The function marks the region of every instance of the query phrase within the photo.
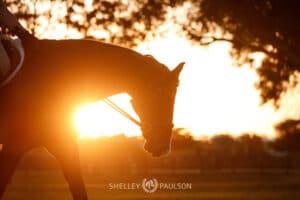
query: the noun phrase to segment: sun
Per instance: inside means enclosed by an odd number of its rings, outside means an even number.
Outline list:
[[[103,121],[103,117],[100,113],[96,112],[93,112],[94,107],[97,107],[93,104],[87,104],[80,107],[79,107],[75,114],[74,121],[75,126],[79,132],[81,138],[82,137],[90,137],[94,138],[98,137],[101,133],[100,133],[97,125],[98,120],[100,123],[100,120]]]
[[[82,138],[88,137],[92,138],[96,138],[102,136],[111,136],[117,134],[124,134],[128,136],[139,135],[140,133],[139,127],[138,127],[131,122],[115,111],[102,101],[97,101],[99,102],[87,103],[79,106],[76,111],[74,115],[74,125],[76,129],[79,133],[79,137]],[[125,94],[119,94],[109,98],[119,105],[129,113],[137,118],[129,102],[130,97]]]

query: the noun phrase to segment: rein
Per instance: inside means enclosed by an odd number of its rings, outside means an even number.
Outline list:
[[[138,126],[141,127],[141,123],[133,117],[127,112],[120,107],[116,104],[107,98],[103,98],[105,99],[103,101],[113,109],[118,112],[132,122]]]
[[[0,88],[6,85],[15,77],[22,67],[22,65],[24,61],[25,54],[24,49],[22,43],[20,39],[15,39],[10,41],[13,46],[17,49],[19,54],[20,54],[20,59],[18,64],[16,65],[18,66],[12,66],[9,68],[13,68],[11,72],[10,72],[2,79],[0,79]]]

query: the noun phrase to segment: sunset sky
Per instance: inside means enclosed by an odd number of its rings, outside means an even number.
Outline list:
[[[273,124],[286,117],[298,116],[294,108],[290,106],[297,98],[289,98],[285,100],[283,108],[277,111],[269,104],[260,107],[260,101],[259,92],[254,88],[254,83],[258,78],[255,71],[246,66],[241,68],[233,67],[233,61],[229,55],[230,44],[222,42],[205,47],[196,46],[187,41],[170,30],[165,36],[149,42],[142,43],[136,50],[142,53],[154,55],[160,62],[164,63],[172,69],[181,61],[185,61],[186,64],[180,78],[181,81],[178,89],[174,121],[176,127],[187,127],[196,137],[209,136],[218,133],[230,133],[237,135],[247,132],[262,134],[271,137],[275,135],[273,128]],[[82,108],[77,112],[76,123],[82,136],[90,136],[95,137],[101,135],[111,135],[115,133],[124,133],[129,136],[136,135],[141,135],[138,127],[116,112],[101,102],[88,107]],[[129,102],[130,97],[124,94],[110,98],[134,115]],[[259,64],[262,55],[257,55],[257,64]]]
[[[146,42],[141,43],[135,50],[145,54],[151,54],[161,62],[173,69],[180,62],[185,61],[186,65],[180,77],[181,82],[178,91],[174,119],[175,127],[184,127],[189,129],[196,137],[207,136],[211,136],[217,133],[231,133],[235,135],[247,132],[261,134],[270,137],[275,135],[273,128],[273,124],[287,117],[293,117],[300,116],[294,104],[300,99],[295,97],[295,91],[289,95],[289,97],[284,99],[282,109],[275,111],[271,104],[260,106],[260,101],[259,92],[255,89],[254,84],[258,78],[254,70],[246,66],[241,68],[235,67],[229,53],[231,47],[229,43],[219,42],[205,47],[201,47],[191,43],[187,40],[177,34],[175,26],[171,24],[166,24],[163,29],[163,34]],[[111,135],[120,133],[124,133],[129,136],[141,134],[138,127],[110,108],[102,102],[98,102],[91,105],[79,107],[74,118],[74,125],[78,128],[81,137],[97,137],[103,135]],[[81,35],[71,30],[67,30],[66,26],[54,23],[55,19],[51,23],[47,23],[47,20],[42,18],[39,23],[42,31],[47,26],[47,31],[40,33],[40,38],[60,38],[64,37],[73,38],[80,38]],[[113,100],[127,111],[135,115],[129,103],[130,97],[124,93],[110,98]],[[95,30],[94,35],[101,38],[103,33],[101,30]],[[258,54],[255,58],[258,66],[263,55]],[[39,9],[40,11],[50,6],[43,4]],[[58,14],[63,14],[63,12],[58,12]],[[58,6],[57,10],[61,10]]]

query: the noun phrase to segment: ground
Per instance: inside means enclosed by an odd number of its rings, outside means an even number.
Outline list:
[[[185,172],[169,174],[165,173],[142,175],[123,175],[113,176],[101,173],[93,174],[86,173],[85,179],[90,200],[102,199],[106,200],[115,199],[138,200],[150,199],[195,200],[193,199],[214,200],[218,199],[227,200],[280,200],[284,199],[289,200],[296,200],[300,199],[300,171],[294,171],[287,173],[281,170],[269,170],[265,171],[251,170],[237,170],[233,172],[223,171],[189,172]],[[4,200],[54,200],[70,200],[71,196],[62,174],[57,170],[48,171],[42,170],[38,171],[24,170],[18,170],[12,180],[4,196]],[[159,189],[155,192],[150,194],[145,192],[142,188],[138,189],[111,189],[109,184],[124,184],[141,183],[145,177],[150,178],[155,178],[161,183],[192,183],[192,189],[182,190],[165,190]],[[127,186],[121,185],[122,188]]]

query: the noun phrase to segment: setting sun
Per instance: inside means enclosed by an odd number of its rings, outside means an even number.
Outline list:
[[[94,103],[86,104],[79,106],[74,116],[74,125],[78,131],[81,138],[86,137],[96,138],[100,136],[113,136],[111,135],[122,133],[128,136],[132,136],[138,134],[140,131],[138,127],[137,127],[125,118],[115,111],[102,101]],[[117,95],[111,98],[112,100],[116,101],[131,114],[135,116],[135,114],[128,103],[129,103],[129,99],[128,95],[123,94]]]

